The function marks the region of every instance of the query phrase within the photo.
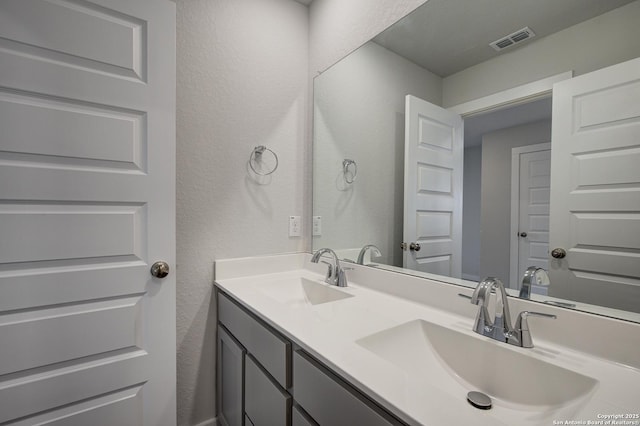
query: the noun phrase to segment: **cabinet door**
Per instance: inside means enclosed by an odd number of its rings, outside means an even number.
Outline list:
[[[311,419],[308,415],[303,413],[298,407],[294,407],[292,411],[292,426],[318,426],[316,422]]]
[[[223,426],[242,426],[244,414],[243,399],[244,369],[245,349],[230,335],[219,325],[218,330],[218,410],[219,410],[218,417]]]
[[[369,401],[359,392],[302,351],[295,351],[293,358],[293,367],[294,392],[296,400],[313,419],[321,426],[351,426],[355,425],[378,426],[397,426],[402,424],[376,405]]]
[[[218,292],[218,310],[219,322],[224,325],[227,329],[259,362],[284,389],[291,387],[291,343],[269,327],[242,308],[235,302],[222,293]]]
[[[246,363],[245,390],[245,408],[246,414],[251,420],[255,426],[291,426],[291,396],[269,377],[269,375],[261,369],[251,355],[245,357]]]

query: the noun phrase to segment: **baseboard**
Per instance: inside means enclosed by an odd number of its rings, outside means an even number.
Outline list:
[[[217,418],[212,418],[193,426],[218,426],[218,423]]]

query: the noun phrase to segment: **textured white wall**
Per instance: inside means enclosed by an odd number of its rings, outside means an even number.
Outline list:
[[[573,70],[577,76],[640,56],[640,45],[638,31],[640,20],[640,0],[627,5],[549,36],[542,38],[511,52],[507,52],[491,60],[479,64],[445,78],[443,82],[443,107],[449,107],[566,71]]]
[[[511,164],[512,148],[522,146],[551,142],[551,120],[545,120],[539,122],[507,128],[483,135],[482,150],[481,191],[481,222],[480,277],[493,276],[502,280],[505,284],[509,283],[510,236],[511,210]]]
[[[315,0],[310,8],[289,0],[177,0],[177,273],[178,425],[211,424],[215,413],[215,308],[210,303],[214,259],[304,250],[310,250],[311,238],[289,238],[287,216],[297,213],[307,219],[311,214],[311,182],[310,77],[325,69],[427,0]],[[253,146],[265,144],[279,153],[280,165],[269,185],[258,185],[246,176],[246,163]]]
[[[329,247],[336,249],[360,248],[367,244],[376,244],[384,256],[374,261],[402,267],[402,253],[398,243],[402,241],[404,157],[404,121],[405,95],[411,94],[436,104],[441,103],[441,78],[375,43],[366,44],[316,78],[314,82],[314,145],[313,214],[322,216],[322,236],[313,237],[313,248]],[[345,183],[342,172],[342,161],[347,158],[357,161],[358,171],[356,181],[350,185]]]
[[[193,425],[212,419],[215,414],[214,350],[215,346],[215,308],[210,304],[213,276],[213,261],[217,259],[303,250],[306,243],[304,238],[288,238],[288,215],[305,215],[303,197],[308,107],[308,7],[290,0],[182,0],[177,2],[177,314],[178,425]],[[259,185],[247,174],[247,161],[254,146],[263,144],[272,149],[279,155],[280,165],[266,185]]]

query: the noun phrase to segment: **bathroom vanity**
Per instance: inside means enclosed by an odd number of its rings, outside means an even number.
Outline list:
[[[556,421],[598,421],[609,415],[624,415],[630,422],[638,420],[637,384],[640,380],[640,360],[637,355],[640,338],[640,325],[510,298],[513,315],[528,309],[558,316],[557,321],[530,320],[534,348],[519,348],[473,333],[472,326],[477,307],[457,293],[469,296],[472,290],[359,265],[347,271],[348,287],[340,288],[324,283],[325,264],[311,264],[309,253],[216,261],[215,281],[218,312],[218,421],[224,425],[393,425],[406,424],[549,425]],[[493,406],[489,411],[475,408],[465,400],[468,391],[481,391],[491,397]]]
[[[398,425],[403,424],[372,402],[363,394],[342,379],[298,345],[271,327],[218,288],[218,356],[219,362],[218,375],[220,395],[219,420],[229,425],[241,425],[244,416],[244,425],[290,425],[299,426],[320,424],[347,425],[363,422],[368,425],[377,426]]]

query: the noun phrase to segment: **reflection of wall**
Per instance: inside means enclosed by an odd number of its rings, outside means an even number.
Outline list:
[[[575,69],[575,75],[583,74],[640,56],[640,43],[638,39],[638,28],[640,20],[640,0],[627,5],[549,36],[536,40],[532,40],[529,44],[510,52],[508,51],[493,59],[474,66],[448,77],[443,80],[443,107],[452,106],[559,73]]]
[[[522,146],[543,143],[551,141],[551,120],[545,120],[538,122],[504,129],[484,135],[482,144],[481,209],[481,228],[480,273],[482,277],[493,276],[502,280],[505,284],[509,283],[510,236],[511,206],[510,196],[505,194],[511,194],[511,162],[512,148]]]
[[[406,94],[411,94],[436,104],[441,102],[441,79],[428,71],[373,43],[369,43],[322,75],[315,83],[314,162],[314,215],[321,215],[323,236],[314,237],[314,248],[329,247],[340,249],[361,247],[366,244],[376,244],[382,251],[385,263],[401,263],[399,244],[402,240],[404,131],[404,103]],[[354,159],[358,165],[357,181],[352,185],[346,185],[341,178],[342,162],[345,158]],[[397,224],[390,229],[390,223]]]
[[[355,49],[374,37],[379,33],[427,1],[427,0],[314,0],[310,6],[310,70],[313,77],[318,71],[323,71]]]
[[[462,278],[476,281],[480,280],[480,252],[481,222],[480,218],[481,214],[481,179],[482,149],[480,145],[464,149],[463,202],[462,249]]]

